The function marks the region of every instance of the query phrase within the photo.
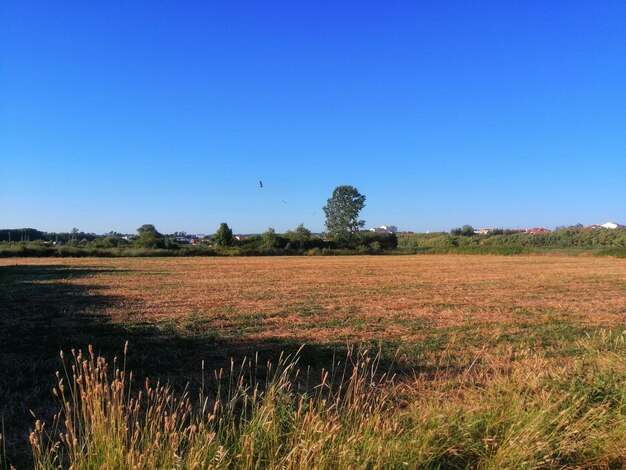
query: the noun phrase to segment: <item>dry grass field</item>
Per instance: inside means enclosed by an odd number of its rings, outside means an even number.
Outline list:
[[[465,386],[483,386],[500,373],[510,378],[524,371],[570,371],[591,347],[580,345],[599,334],[620,339],[626,326],[626,261],[612,258],[539,256],[498,257],[490,256],[433,255],[429,256],[379,256],[220,258],[16,259],[0,259],[0,413],[3,417],[6,452],[21,463],[34,420],[29,411],[48,420],[55,408],[51,391],[60,362],[58,351],[93,346],[96,353],[110,359],[121,354],[126,341],[130,342],[127,367],[140,377],[148,376],[168,381],[175,390],[200,386],[202,360],[208,369],[228,367],[231,356],[238,362],[245,356],[276,360],[282,350],[292,354],[303,344],[299,363],[316,371],[330,367],[352,344],[379,353],[379,368],[399,374],[387,398],[408,400],[401,406],[411,409],[409,396],[436,382],[440,394],[457,393]],[[619,449],[608,446],[589,457],[599,467],[624,465],[626,457]],[[612,435],[612,441],[626,437],[623,402],[614,417],[625,434]],[[424,466],[450,465],[455,460],[439,460],[430,455]],[[452,446],[440,452],[461,455],[463,451]],[[275,467],[298,468],[280,460]],[[584,462],[569,455],[573,466]],[[467,467],[471,456],[457,465]]]

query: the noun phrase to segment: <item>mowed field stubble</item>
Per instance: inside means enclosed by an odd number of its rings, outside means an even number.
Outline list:
[[[262,358],[276,359],[282,350],[293,354],[302,344],[301,364],[319,369],[330,367],[351,344],[379,353],[382,367],[398,373],[399,383],[417,380],[449,380],[482,367],[506,369],[538,355],[557,368],[578,357],[577,342],[601,330],[620,335],[626,326],[626,260],[594,257],[429,255],[421,256],[274,257],[224,258],[0,259],[1,286],[0,295],[0,410],[5,424],[5,445],[18,453],[32,423],[31,409],[38,416],[49,416],[55,408],[50,391],[60,364],[58,350],[94,346],[95,352],[110,358],[121,355],[126,340],[129,344],[128,365],[137,375],[167,380],[174,388],[199,385],[202,360],[208,369],[227,367],[231,357],[237,361],[260,354]]]
[[[211,258],[43,259],[0,260],[5,272],[4,283],[59,286],[58,298],[70,316],[77,307],[88,310],[93,307],[111,323],[119,326],[153,325],[183,333],[207,334],[235,340],[256,341],[282,339],[299,342],[335,343],[345,341],[394,340],[417,341],[424,333],[464,327],[498,329],[511,333],[529,325],[565,321],[588,327],[612,327],[624,324],[626,317],[626,261],[611,258],[532,256],[503,257],[491,256],[434,255],[430,256],[398,256]],[[56,307],[44,304],[50,299],[37,297],[37,289],[33,289],[33,295],[25,300],[34,305],[41,299],[45,311]],[[80,295],[62,296],[63,287]]]

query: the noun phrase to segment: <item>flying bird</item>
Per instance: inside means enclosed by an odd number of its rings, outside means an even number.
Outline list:
[[[263,186],[263,182],[261,181],[259,181],[259,186],[262,190]]]
[[[284,205],[288,204],[287,203],[287,201],[283,200],[282,203]]]

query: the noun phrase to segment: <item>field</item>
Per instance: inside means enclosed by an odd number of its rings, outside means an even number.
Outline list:
[[[299,367],[310,371],[305,387],[297,377],[283,379],[312,391],[323,371],[345,360],[352,344],[363,363],[375,356],[377,390],[362,390],[385,418],[368,428],[369,439],[384,439],[367,449],[354,450],[347,437],[333,463],[347,468],[388,466],[523,468],[559,466],[609,468],[626,466],[626,412],[624,331],[626,327],[626,263],[623,259],[591,257],[426,255],[420,256],[273,257],[228,258],[0,259],[0,413],[4,421],[3,446],[14,463],[31,466],[28,433],[35,421],[30,412],[49,423],[58,403],[51,394],[61,362],[58,351],[92,347],[110,361],[121,356],[128,340],[127,370],[132,370],[139,385],[146,376],[168,382],[175,394],[187,386],[194,397],[203,380],[202,361],[207,369],[230,368],[230,359],[256,358],[258,378],[270,375],[264,361],[277,362],[281,352],[299,355]],[[290,468],[307,467],[305,457],[292,461],[280,445],[251,451],[260,467]],[[244,466],[241,448],[238,455],[223,457],[224,466]],[[435,436],[416,443],[406,436],[419,434]],[[567,416],[565,422],[539,420],[544,416]],[[385,370],[397,374],[393,382],[380,376]],[[290,431],[282,430],[279,439],[294,438]],[[380,460],[358,460],[369,452]],[[341,378],[333,379],[331,386],[341,387]],[[241,439],[239,427],[229,439]],[[385,453],[386,447],[396,449],[392,456]],[[334,395],[343,404],[341,391]]]

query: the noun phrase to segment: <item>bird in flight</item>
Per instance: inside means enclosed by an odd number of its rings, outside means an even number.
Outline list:
[[[259,186],[262,190],[263,186],[263,182],[261,181],[259,181]]]
[[[287,201],[283,200],[282,203],[284,205],[288,204],[287,203]]]

